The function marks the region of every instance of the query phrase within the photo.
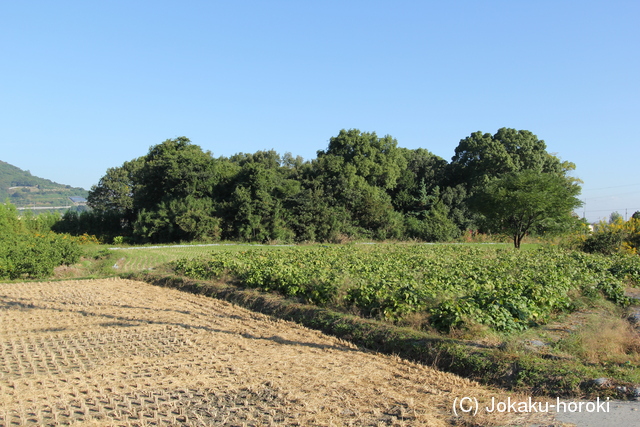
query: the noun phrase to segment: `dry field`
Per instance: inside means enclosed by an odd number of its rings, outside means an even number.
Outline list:
[[[507,398],[503,394],[459,377],[395,358],[362,351],[350,344],[291,323],[272,319],[217,300],[121,279],[0,284],[0,426],[100,425],[105,426],[216,426],[321,425],[388,426],[439,426],[465,422],[452,416],[452,404],[455,397],[472,396],[486,402],[492,397]],[[512,418],[491,419],[484,415],[473,420],[481,425],[530,425],[531,420]]]

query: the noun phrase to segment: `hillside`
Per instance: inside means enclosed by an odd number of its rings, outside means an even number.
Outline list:
[[[65,206],[69,206],[74,205],[68,197],[78,197],[87,198],[88,192],[81,188],[75,188],[68,185],[59,184],[50,180],[31,175],[30,171],[26,171],[0,160],[0,199],[4,202],[7,198],[13,204],[18,207],[34,207],[41,208]]]

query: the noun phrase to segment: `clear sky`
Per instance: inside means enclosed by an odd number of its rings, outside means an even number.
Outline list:
[[[529,130],[545,141],[549,152],[578,165],[574,175],[583,180],[584,210],[589,221],[607,217],[613,210],[630,216],[640,205],[640,0],[573,1],[420,1],[332,0],[186,1],[1,1],[0,5],[0,128],[0,159],[46,179],[88,189],[99,181],[107,169],[147,153],[150,146],[181,135],[217,156],[268,149],[312,159],[342,129],[354,128],[396,138],[400,147],[424,148],[450,161],[460,140],[476,131],[494,133],[501,127]]]

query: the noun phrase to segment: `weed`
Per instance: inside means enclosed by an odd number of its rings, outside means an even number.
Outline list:
[[[609,314],[602,314],[588,316],[586,322],[573,333],[558,343],[557,347],[590,363],[604,364],[611,363],[631,363],[636,364],[640,363],[640,334],[623,318]]]

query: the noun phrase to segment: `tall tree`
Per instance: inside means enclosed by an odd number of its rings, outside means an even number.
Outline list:
[[[135,177],[137,184],[134,194],[134,206],[137,211],[152,209],[163,201],[168,201],[175,198],[183,198],[188,196],[201,197],[208,195],[216,182],[215,164],[210,152],[205,152],[197,145],[192,144],[188,138],[184,137],[169,139],[160,144],[151,147]]]
[[[529,170],[538,173],[547,173],[565,177],[576,166],[569,162],[563,162],[557,157],[547,152],[545,142],[528,130],[518,130],[507,128],[501,128],[494,134],[475,132],[460,141],[451,162],[447,167],[443,195],[443,199],[450,209],[456,223],[462,227],[480,227],[483,223],[481,212],[471,207],[471,200],[477,192],[482,192],[489,183],[508,174]]]
[[[623,222],[623,218],[621,214],[619,212],[615,211],[610,214],[609,220],[609,224],[613,224]]]
[[[580,194],[580,186],[572,179],[553,173],[542,173],[532,170],[525,170],[506,174],[492,181],[473,197],[471,201],[472,206],[485,216],[487,225],[490,231],[507,233],[512,237],[515,248],[519,249],[523,238],[532,228],[541,224],[546,221],[570,221],[572,217],[572,211],[583,203],[576,196]]]
[[[427,150],[422,148],[412,150],[404,148],[399,149],[405,158],[407,167],[403,168],[395,186],[390,192],[393,200],[394,207],[399,211],[403,213],[411,212],[416,210],[416,202],[420,197],[422,192],[433,193],[435,188],[439,186],[441,183],[447,162],[443,159]]]
[[[501,128],[493,135],[486,133],[476,132],[461,140],[456,148],[447,172],[449,186],[464,184],[468,192],[472,192],[488,183],[491,179],[496,178],[508,173],[526,170],[532,170],[541,173],[562,173],[564,169],[571,168],[571,164],[565,164],[556,157],[547,152],[545,142],[529,131]]]
[[[336,211],[346,211],[350,217],[349,225],[343,223],[343,229],[339,232],[348,235],[359,235],[376,238],[400,237],[402,225],[401,216],[394,210],[390,195],[407,163],[401,151],[397,146],[397,141],[390,136],[379,138],[375,133],[361,132],[357,129],[343,130],[337,136],[330,139],[328,149],[318,152],[318,158],[314,163],[315,179],[321,183],[323,194],[328,197]]]
[[[364,178],[369,185],[380,187],[386,190],[393,188],[402,171],[406,166],[406,160],[397,146],[397,141],[388,135],[380,139],[375,133],[361,132],[357,129],[343,130],[337,136],[331,138],[327,150],[318,151],[318,161],[322,163],[327,160],[333,160],[326,163],[326,172],[340,174],[344,168],[353,168],[353,173]]]
[[[130,225],[135,219],[136,214],[134,208],[134,193],[136,185],[136,174],[144,162],[144,158],[138,158],[131,161],[126,162],[120,167],[109,168],[106,173],[100,180],[97,185],[92,186],[87,199],[87,204],[96,212],[100,214],[117,215],[121,217],[123,222]]]
[[[233,156],[231,160],[237,161],[242,165],[235,178],[235,188],[229,199],[229,221],[233,229],[232,238],[239,238],[245,240],[271,241],[275,240],[284,241],[291,240],[295,237],[290,225],[290,207],[295,197],[302,189],[299,181],[291,178],[295,173],[291,165],[285,164],[277,153],[272,151],[260,151],[254,154],[245,154]]]

